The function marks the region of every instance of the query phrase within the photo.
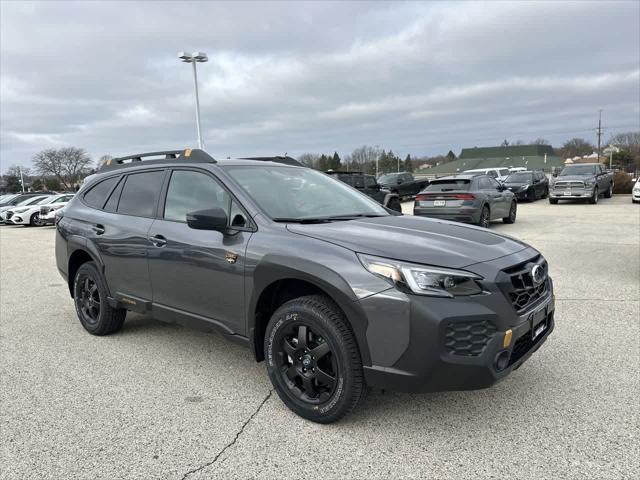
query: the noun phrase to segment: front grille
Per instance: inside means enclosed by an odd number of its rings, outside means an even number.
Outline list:
[[[516,340],[509,361],[509,366],[520,360],[525,355],[547,334],[553,323],[553,311],[545,318],[544,322],[546,322],[547,330],[541,334],[533,341],[531,329],[526,332],[526,333]]]
[[[580,181],[556,181],[554,185],[555,190],[556,189],[578,188],[584,188],[584,182]]]
[[[6,219],[8,220],[11,219],[14,213],[15,212],[9,211],[8,211],[6,215]]]
[[[486,320],[477,320],[479,321],[456,322],[452,322],[447,325],[445,332],[445,347],[449,353],[456,355],[469,356],[479,356],[496,332],[496,327],[490,322]]]
[[[524,311],[546,295],[549,287],[548,270],[548,266],[545,260],[541,256],[537,256],[531,260],[514,266],[503,271],[509,275],[511,285],[508,292],[509,298],[515,310],[519,313]],[[543,276],[544,280],[538,284],[535,283],[532,276],[532,270],[535,265],[539,265],[543,270]]]

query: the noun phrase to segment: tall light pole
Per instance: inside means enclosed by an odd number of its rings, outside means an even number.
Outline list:
[[[198,141],[199,148],[204,150],[204,144],[201,129],[200,112],[198,88],[197,71],[196,64],[207,62],[208,60],[207,54],[203,52],[195,52],[191,53],[183,52],[178,52],[178,58],[185,63],[191,63],[193,68],[193,73],[195,93],[196,114],[196,118]]]

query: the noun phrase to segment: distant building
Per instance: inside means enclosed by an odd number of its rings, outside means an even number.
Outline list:
[[[549,172],[555,167],[560,167],[564,164],[564,160],[556,155],[551,145],[535,145],[526,145],[483,147],[463,148],[457,160],[434,167],[428,170],[429,175],[441,175],[457,173],[467,170],[473,169],[499,167],[523,167],[529,170],[543,170]]]

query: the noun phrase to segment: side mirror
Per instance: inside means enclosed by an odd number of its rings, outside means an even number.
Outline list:
[[[220,208],[209,209],[201,210],[188,213],[186,217],[188,226],[191,228],[201,230],[212,230],[223,231],[227,229],[228,225],[228,218],[226,213]]]
[[[506,188],[502,183],[495,188],[499,191],[504,191]]]
[[[553,172],[552,175],[553,177],[557,177],[558,175],[558,173],[557,172]]]

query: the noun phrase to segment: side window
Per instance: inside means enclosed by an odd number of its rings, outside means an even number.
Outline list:
[[[487,181],[489,182],[490,188],[496,189],[499,188],[500,184],[499,182],[492,178],[488,178]]]
[[[130,174],[126,177],[116,212],[123,214],[144,217],[152,217],[164,177],[164,171],[159,171],[143,172],[134,174]]]
[[[504,176],[505,177],[509,175],[509,170],[507,169],[501,169],[500,172],[500,176]]]
[[[484,176],[479,178],[478,179],[478,186],[479,190],[486,190],[491,188],[489,180],[489,178]]]
[[[373,188],[375,187],[377,182],[373,176],[367,176],[369,175],[365,176],[365,187],[368,188]]]
[[[177,170],[172,173],[167,192],[164,210],[164,220],[186,222],[186,215],[194,211],[215,208],[221,208],[230,215],[230,196],[221,185],[208,175],[199,172],[182,170]]]
[[[118,179],[118,177],[112,177],[104,180],[91,187],[83,197],[86,204],[94,208],[101,209],[106,201],[107,196]]]
[[[110,212],[115,213],[117,209],[119,200],[124,183],[124,179],[121,180],[114,190],[112,192],[104,207],[104,210]]]
[[[364,188],[364,180],[362,175],[354,175],[353,178],[353,186],[360,189]]]
[[[413,181],[412,175],[408,173],[403,175],[404,178],[403,178],[405,182],[409,182]]]
[[[489,172],[488,170],[488,175],[493,178],[497,178],[498,175],[495,170],[490,170]]]

